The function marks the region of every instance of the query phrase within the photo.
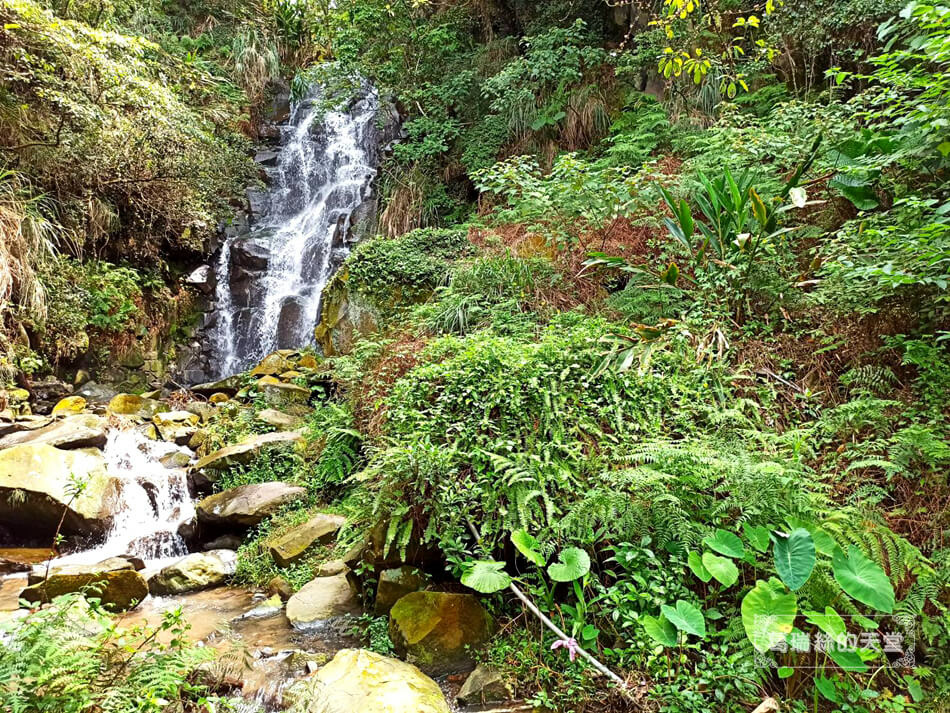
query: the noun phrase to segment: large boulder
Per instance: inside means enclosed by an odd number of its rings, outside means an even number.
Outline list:
[[[152,420],[159,434],[163,440],[175,443],[179,445],[186,445],[196,430],[197,425],[201,419],[199,415],[187,410],[179,410],[160,413],[156,414]]]
[[[360,610],[353,588],[344,573],[329,577],[322,577],[314,579],[289,598],[285,612],[294,629],[305,630],[318,628],[329,620],[349,614],[357,614]]]
[[[464,706],[468,706],[505,701],[512,698],[513,692],[501,674],[483,665],[478,665],[467,678],[457,695],[458,702]]]
[[[96,564],[88,565],[79,564],[63,565],[51,568],[49,572],[49,577],[62,576],[101,574],[118,571],[129,570],[139,570],[131,560],[119,557],[112,557]],[[28,576],[28,585],[41,584],[47,577],[46,564],[39,564],[32,568]]]
[[[420,570],[407,565],[396,568],[386,569],[379,574],[374,606],[376,615],[380,616],[388,614],[397,601],[406,595],[424,588],[428,582],[427,577]]]
[[[494,630],[494,621],[473,595],[420,591],[403,596],[390,611],[389,632],[397,653],[430,675],[442,675],[471,669],[474,664],[467,647],[479,647],[488,641]]]
[[[281,482],[270,482],[259,484],[248,484],[220,492],[202,499],[196,506],[198,522],[207,525],[228,528],[248,528],[256,525],[266,518],[271,516],[286,504],[303,500],[308,492],[304,488]]]
[[[235,572],[237,561],[236,553],[230,550],[213,550],[207,552],[193,553],[162,569],[148,579],[149,591],[155,595],[171,595],[202,590],[221,585]]]
[[[237,374],[215,381],[195,385],[190,387],[190,391],[200,394],[209,396],[218,393],[228,394],[232,395],[242,388],[243,375]]]
[[[265,403],[272,408],[279,410],[293,410],[307,404],[311,394],[310,390],[294,384],[279,382],[275,383],[260,383],[259,387],[263,394]]]
[[[100,447],[106,443],[106,420],[93,414],[80,414],[67,417],[41,428],[13,433],[0,438],[0,449],[23,444],[39,444],[43,443],[66,449]]]
[[[274,409],[263,409],[256,414],[257,419],[279,431],[289,431],[297,428],[302,425],[303,421],[301,417],[288,414],[282,412]]]
[[[31,539],[47,539],[55,530],[59,521],[63,517],[61,532],[66,535],[85,535],[102,536],[108,529],[122,484],[107,473],[105,460],[100,452],[93,450],[63,450],[43,443],[18,445],[0,451],[0,521],[15,530],[19,529]],[[84,484],[82,491],[74,497],[72,492],[74,479]]]
[[[170,410],[167,405],[158,400],[127,393],[120,393],[113,397],[109,403],[107,409],[109,413],[147,420],[152,419],[156,414]]]
[[[237,444],[225,447],[201,458],[193,465],[193,479],[197,486],[204,486],[216,482],[220,472],[235,465],[249,463],[262,453],[267,451],[294,446],[303,443],[303,437],[296,431],[276,432],[252,436]]]
[[[148,595],[149,589],[145,579],[141,574],[133,569],[122,569],[105,572],[63,573],[52,574],[46,581],[28,587],[20,594],[21,598],[34,603],[44,603],[64,594],[81,592],[88,598],[98,598],[106,609],[117,612],[132,609]]]
[[[327,544],[332,541],[339,530],[345,523],[345,518],[331,514],[319,513],[306,522],[294,527],[283,535],[276,539],[270,546],[269,551],[276,564],[281,567],[287,567],[304,557],[310,549],[316,545]]]
[[[261,362],[250,371],[251,376],[274,376],[293,368],[293,364],[285,355],[278,352],[274,352],[265,357]]]
[[[343,649],[312,677],[292,686],[285,692],[284,703],[291,705],[293,713],[449,713],[450,709],[438,685],[415,666],[362,649]]]

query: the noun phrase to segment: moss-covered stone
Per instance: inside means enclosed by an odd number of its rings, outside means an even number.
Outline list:
[[[53,574],[44,582],[30,586],[23,590],[20,597],[30,602],[43,603],[68,593],[81,592],[88,598],[98,598],[106,609],[117,612],[131,610],[149,594],[149,588],[143,576],[133,569],[95,573],[81,573],[73,574],[65,573]]]
[[[333,541],[337,532],[345,523],[345,518],[337,515],[322,513],[318,513],[306,522],[294,527],[270,544],[269,551],[275,563],[281,567],[287,567],[303,558],[312,547]]]
[[[71,414],[80,414],[86,407],[87,403],[86,399],[81,396],[69,396],[58,401],[51,411],[52,415]]]
[[[286,504],[303,500],[306,496],[306,489],[280,482],[244,485],[217,493],[201,500],[196,506],[198,523],[220,527],[233,528],[247,528],[258,524],[264,519],[273,515]]]
[[[170,410],[168,406],[159,401],[128,393],[121,393],[114,396],[107,406],[110,413],[144,419],[151,419],[158,413]]]
[[[227,550],[216,550],[202,553],[193,553],[164,568],[148,579],[148,588],[152,594],[161,595],[178,594],[206,589],[224,584],[229,576],[234,573],[236,565],[236,557],[234,552]]]
[[[379,575],[374,606],[376,615],[379,616],[388,614],[397,601],[406,595],[424,588],[427,583],[427,578],[420,570],[407,565],[397,568],[393,568],[382,571]]]
[[[408,594],[397,601],[390,612],[389,633],[397,652],[407,660],[431,675],[441,675],[471,669],[474,664],[467,647],[478,647],[486,643],[494,630],[494,621],[473,595],[422,591]]]
[[[253,368],[249,373],[253,376],[275,376],[293,368],[293,363],[280,353],[274,352],[265,357],[260,363]]]

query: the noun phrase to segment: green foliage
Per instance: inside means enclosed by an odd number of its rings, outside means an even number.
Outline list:
[[[184,634],[187,629],[180,609],[166,612],[157,627],[138,626],[124,627],[122,622],[107,616],[94,602],[89,606],[80,594],[56,598],[52,605],[5,622],[0,640],[0,703],[7,712],[56,711],[66,713],[95,710],[105,713],[122,713],[133,710],[160,713],[174,706],[198,708],[228,703],[211,695],[206,688],[193,682],[192,673],[198,665],[213,658],[213,650],[190,644]],[[160,638],[171,638],[168,644],[161,643]]]

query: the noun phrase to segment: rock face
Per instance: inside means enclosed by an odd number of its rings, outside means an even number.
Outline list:
[[[397,652],[430,675],[440,675],[471,669],[473,664],[466,647],[477,647],[486,643],[494,630],[494,622],[473,595],[438,592],[414,592],[403,597],[394,605],[390,613],[389,633]]]
[[[345,574],[339,574],[331,577],[322,577],[312,580],[292,596],[287,603],[286,614],[293,627],[300,630],[319,628],[326,621],[338,617],[359,612],[359,606],[352,588]]]
[[[299,433],[292,431],[270,433],[251,437],[237,444],[220,449],[198,460],[193,467],[196,475],[195,479],[198,485],[212,483],[217,480],[217,472],[235,465],[248,463],[256,458],[261,452],[274,448],[287,447],[302,442],[302,437]]]
[[[164,568],[148,579],[148,587],[151,594],[164,595],[178,594],[206,589],[224,584],[228,577],[235,572],[237,561],[236,554],[230,550],[213,550],[205,553],[192,553],[175,563]]]
[[[479,664],[468,677],[457,695],[457,700],[463,705],[468,706],[509,700],[512,696],[512,691],[499,673]]]
[[[292,704],[294,713],[449,713],[450,709],[438,685],[412,665],[362,649],[345,649],[338,652],[333,659],[311,678],[290,688],[283,701]]]
[[[38,429],[9,434],[0,439],[0,449],[23,444],[39,444],[43,443],[65,449],[78,448],[101,447],[106,443],[106,424],[104,418],[91,414],[80,414],[70,416]]]
[[[120,484],[106,473],[106,463],[100,452],[89,450],[62,450],[47,444],[24,444],[0,450],[0,521],[33,537],[45,539],[54,531],[65,509],[62,531],[64,535],[102,535],[108,528],[113,513],[112,508],[120,489]],[[86,485],[75,499],[71,494],[71,475]],[[10,497],[16,490],[17,498]]]
[[[268,483],[244,485],[214,494],[200,501],[197,506],[197,515],[199,523],[220,527],[245,528],[259,524],[262,520],[276,513],[283,505],[306,498],[306,491],[303,487],[294,486],[281,482]]]
[[[388,614],[397,601],[406,595],[424,588],[428,582],[426,576],[415,568],[407,565],[402,567],[384,570],[379,575],[374,607],[377,616]]]
[[[277,565],[281,567],[286,567],[303,558],[311,547],[320,544],[326,544],[332,541],[339,530],[346,521],[343,517],[331,514],[319,513],[306,522],[295,527],[272,543],[269,549],[271,555]]]
[[[126,611],[133,608],[148,595],[149,589],[144,577],[132,568],[114,571],[97,573],[53,574],[45,583],[35,584],[23,590],[20,597],[31,602],[47,602],[58,596],[69,593],[82,592],[89,598],[99,598],[104,607],[112,611]]]

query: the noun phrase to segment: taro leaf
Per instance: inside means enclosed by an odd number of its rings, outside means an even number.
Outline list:
[[[816,560],[815,545],[810,533],[805,528],[796,528],[787,537],[776,533],[773,550],[775,566],[780,577],[791,590],[796,591],[804,585],[814,568]]]
[[[739,537],[732,533],[720,528],[715,531],[714,535],[705,537],[702,542],[720,554],[735,558],[740,558],[744,555],[745,549]]]
[[[832,558],[832,567],[835,580],[849,596],[879,611],[892,613],[895,602],[895,594],[889,578],[880,567],[864,555],[860,549],[851,544],[847,558],[840,549]]]
[[[690,551],[686,562],[694,574],[705,583],[708,583],[711,579],[713,575],[708,571],[698,553]]]
[[[824,613],[813,611],[804,612],[807,621],[817,627],[823,632],[829,636],[835,639],[840,636],[846,634],[846,625],[843,619],[831,606],[825,608]]]
[[[679,276],[679,270],[675,262],[671,262],[667,268],[659,274],[664,283],[665,283],[674,287]]]
[[[794,673],[795,669],[791,667],[780,667],[777,671],[778,677],[781,679],[786,679],[791,677]]]
[[[772,579],[767,582],[761,580],[757,581],[756,586],[746,594],[741,603],[741,615],[743,625],[748,637],[756,649],[761,652],[768,651],[773,645],[784,640],[786,635],[792,631],[797,610],[796,596],[785,591],[784,587],[778,580]]]
[[[841,699],[838,694],[833,679],[826,678],[822,676],[819,676],[814,679],[815,685],[819,692],[828,700],[833,703],[839,703]]]
[[[838,650],[833,643],[826,648],[826,652],[835,663],[841,668],[846,671],[854,673],[863,673],[868,670],[868,666],[862,659],[858,652],[853,650]]]
[[[702,555],[702,564],[711,575],[719,582],[726,587],[730,587],[737,581],[739,572],[737,567],[730,559],[707,552]]]
[[[677,600],[675,608],[665,604],[661,606],[661,610],[664,616],[678,629],[688,634],[692,634],[700,638],[705,637],[706,630],[704,617],[701,611],[693,605],[683,600]]]
[[[538,551],[540,543],[524,529],[520,529],[511,533],[511,540],[519,552],[527,559],[539,567],[543,567],[546,563],[545,557]]]
[[[880,204],[877,196],[871,188],[869,178],[851,174],[838,173],[828,184],[829,186],[835,188],[857,208],[863,211],[876,209]]]
[[[471,563],[468,569],[461,577],[462,584],[481,593],[488,594],[502,590],[511,584],[511,577],[503,571],[505,563],[491,560],[479,560]]]
[[[642,620],[645,632],[655,641],[661,645],[667,647],[672,647],[676,645],[677,641],[677,635],[675,627],[664,617],[655,618],[651,616],[644,616]]]
[[[790,530],[801,528],[806,529],[812,536],[817,552],[827,555],[833,555],[838,546],[832,537],[820,527],[812,523],[793,517],[788,517],[786,521]]]
[[[770,532],[768,528],[761,526],[751,526],[747,523],[743,523],[742,526],[744,535],[753,547],[758,551],[763,553],[767,551],[770,541]]]
[[[585,550],[574,547],[564,549],[560,552],[558,562],[550,564],[547,571],[552,580],[559,582],[569,582],[581,578],[590,571],[590,559]]]

